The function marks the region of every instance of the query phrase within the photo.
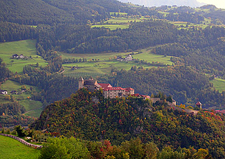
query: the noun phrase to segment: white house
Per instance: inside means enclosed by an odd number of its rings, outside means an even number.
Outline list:
[[[8,93],[7,90],[0,90],[0,94],[2,94],[6,95]]]
[[[129,56],[125,57],[125,61],[132,61],[132,56],[131,55],[127,55]]]

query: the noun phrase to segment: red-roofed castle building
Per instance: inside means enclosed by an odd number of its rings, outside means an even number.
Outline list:
[[[105,98],[109,98],[124,97],[131,95],[135,94],[134,93],[134,89],[129,87],[130,88],[114,87],[113,87],[109,84],[101,83],[97,83],[97,80],[92,79],[94,78],[90,78],[87,80],[85,80],[81,77],[80,76],[79,83],[79,89],[83,88],[87,88],[92,91],[97,90],[99,90],[101,87],[103,90],[103,94]]]

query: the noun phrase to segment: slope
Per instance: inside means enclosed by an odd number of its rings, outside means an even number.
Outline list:
[[[161,97],[162,101],[153,105],[148,100],[144,100],[141,98],[127,98],[105,99],[103,97],[101,91],[90,92],[86,89],[82,89],[73,94],[68,98],[61,101],[57,101],[46,107],[37,121],[31,125],[32,128],[39,129],[45,129],[49,132],[57,132],[68,137],[74,136],[88,140],[100,140],[109,139],[114,144],[119,144],[125,140],[129,140],[134,137],[140,137],[145,142],[154,141],[161,150],[166,145],[171,145],[175,148],[192,146],[198,149],[201,148],[207,148],[212,156],[216,158],[225,158],[225,153],[223,149],[225,138],[224,139],[225,131],[225,116],[214,112],[204,111],[199,111],[197,115],[189,114],[181,109],[173,109],[163,101],[164,96]]]
[[[5,21],[23,24],[35,25],[40,23],[51,24],[55,22],[69,22],[74,21],[74,20],[73,16],[65,11],[62,10],[52,6],[40,0],[31,0],[33,1],[27,0],[23,0],[19,1],[15,0],[8,1],[4,0],[1,0],[0,3],[1,8],[0,13],[0,21]]]

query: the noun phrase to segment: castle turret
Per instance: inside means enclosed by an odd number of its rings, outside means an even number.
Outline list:
[[[196,106],[200,108],[198,109],[202,109],[202,103],[200,101],[196,103]]]
[[[79,83],[78,89],[84,88],[84,80],[81,76],[79,79],[78,85]]]

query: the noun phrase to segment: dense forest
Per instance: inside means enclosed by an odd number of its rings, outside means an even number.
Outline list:
[[[40,33],[37,42],[42,49],[46,51],[53,49],[60,51],[64,51],[70,53],[90,53],[113,52],[119,52],[129,50],[134,50],[147,47],[152,46],[159,44],[163,44],[176,41],[176,34],[177,30],[174,26],[164,22],[160,21],[156,21],[154,22],[147,22],[131,24],[129,29],[110,31],[109,29],[103,28],[93,28],[93,29],[86,25],[70,25],[66,24],[49,27],[51,26],[46,27],[38,28]]]
[[[107,78],[103,76],[98,79],[101,81],[110,83],[114,86],[130,87],[134,88],[136,93],[151,95],[152,93],[155,94],[161,91],[168,95],[172,95],[176,101],[180,104],[185,104],[195,105],[196,102],[200,100],[203,104],[205,108],[216,106],[223,105],[225,101],[224,98],[224,94],[219,93],[219,92],[212,89],[212,85],[207,77],[203,74],[197,71],[190,68],[191,67],[180,66],[174,67],[170,66],[166,68],[158,68],[146,69],[146,70],[142,68],[132,67],[130,71],[120,70],[122,71],[113,70],[112,74]]]
[[[135,137],[139,137],[143,143],[154,142],[161,151],[164,147],[164,145],[169,145],[176,149],[180,147],[183,148],[188,148],[192,146],[196,149],[205,148],[203,149],[208,149],[210,156],[217,158],[224,158],[224,124],[225,116],[222,114],[217,114],[213,111],[199,111],[197,115],[189,114],[184,111],[178,110],[168,106],[164,99],[159,103],[152,104],[149,100],[144,100],[141,98],[134,98],[130,97],[126,98],[106,99],[102,96],[102,91],[89,92],[88,90],[83,89],[70,96],[70,98],[55,102],[45,108],[40,117],[36,122],[31,125],[31,128],[39,129],[40,130],[45,129],[49,132],[55,132],[68,137],[73,136],[87,140],[102,140],[107,139],[111,141],[114,145],[118,145],[124,141],[129,140]]]

